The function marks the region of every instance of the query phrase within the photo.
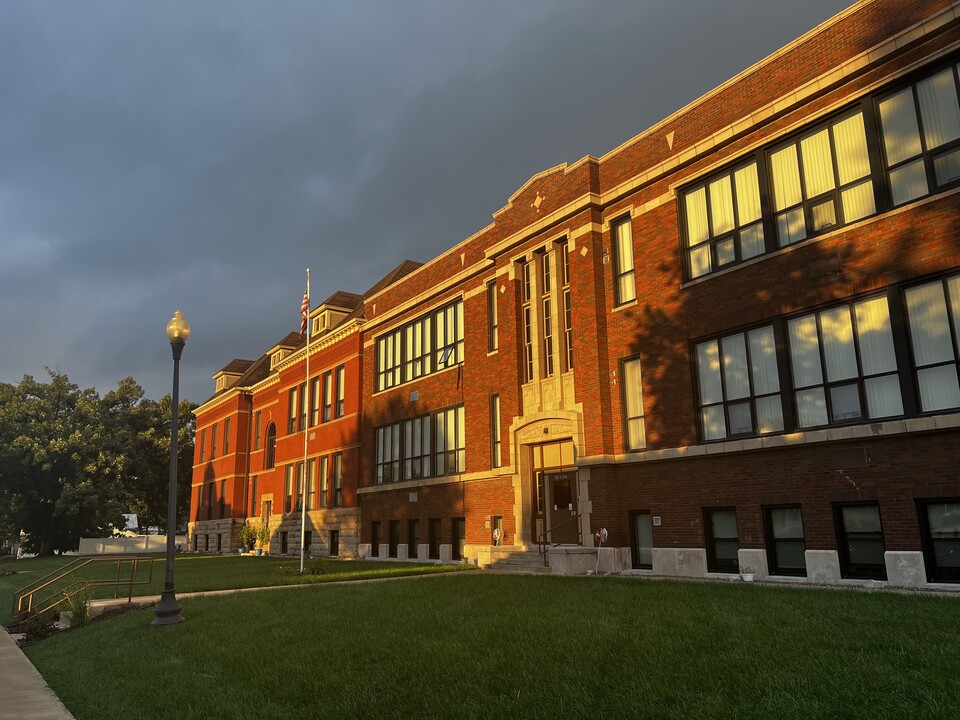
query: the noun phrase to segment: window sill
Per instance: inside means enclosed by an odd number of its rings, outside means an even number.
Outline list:
[[[612,307],[611,312],[616,313],[624,310],[629,308],[637,306],[638,302],[636,298],[625,303]]]

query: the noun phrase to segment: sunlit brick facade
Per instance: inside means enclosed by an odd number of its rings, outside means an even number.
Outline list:
[[[488,227],[422,266],[407,266],[361,297],[352,316],[357,329],[343,348],[358,410],[348,440],[316,438],[316,454],[328,452],[327,442],[351,453],[353,543],[360,555],[497,563],[508,555],[545,547],[555,573],[602,569],[698,577],[749,572],[757,577],[831,583],[871,580],[912,587],[960,579],[960,381],[960,200],[960,6],[942,1],[875,0],[855,5],[608,154],[541,172],[517,191]],[[303,375],[302,350],[248,396],[285,422],[287,389]],[[258,473],[235,462],[198,459],[195,486],[226,481],[227,497],[241,503],[243,481]],[[246,395],[219,394],[198,411],[198,454],[204,429],[234,413],[234,428],[248,433]],[[297,451],[277,443],[277,465],[295,462]],[[593,547],[600,528],[608,530],[602,556]],[[269,482],[275,503],[281,492],[277,472]],[[191,518],[206,512],[201,490]]]

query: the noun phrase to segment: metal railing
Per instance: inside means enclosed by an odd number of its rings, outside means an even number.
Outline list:
[[[580,523],[581,515],[579,513],[560,523],[542,532],[538,536],[537,541],[540,553],[543,558],[545,567],[549,565],[548,554],[549,547],[557,547],[565,542],[558,542],[547,541],[548,534],[554,533],[559,529],[572,523],[576,523],[577,539],[577,544],[582,546],[582,529]],[[555,533],[552,537],[556,537]]]
[[[14,593],[12,612],[12,618],[20,623],[29,616],[43,613],[56,607],[84,587],[99,586],[114,586],[114,598],[120,598],[120,587],[127,587],[127,602],[132,602],[134,586],[149,584],[152,580],[153,557],[126,556],[107,556],[80,558],[50,573]],[[65,589],[54,591],[38,600],[36,596],[66,577],[71,575],[82,569],[98,563],[116,563],[116,579],[78,579]],[[140,562],[146,562],[148,569],[146,579],[139,579]],[[124,564],[129,564],[129,575],[121,577]]]

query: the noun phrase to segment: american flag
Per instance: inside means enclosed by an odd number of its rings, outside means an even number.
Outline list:
[[[305,292],[302,301],[300,310],[301,318],[301,323],[300,334],[302,335],[306,332],[308,325],[309,307],[310,305],[308,292]]]

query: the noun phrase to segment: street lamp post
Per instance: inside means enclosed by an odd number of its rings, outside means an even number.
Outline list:
[[[164,589],[160,600],[155,608],[155,616],[151,626],[161,626],[177,624],[185,620],[180,613],[181,607],[177,601],[174,589],[174,558],[176,523],[177,446],[178,434],[179,361],[186,341],[190,333],[189,324],[178,309],[166,327],[166,333],[171,345],[174,364],[171,406],[171,433],[167,523],[166,573]]]

